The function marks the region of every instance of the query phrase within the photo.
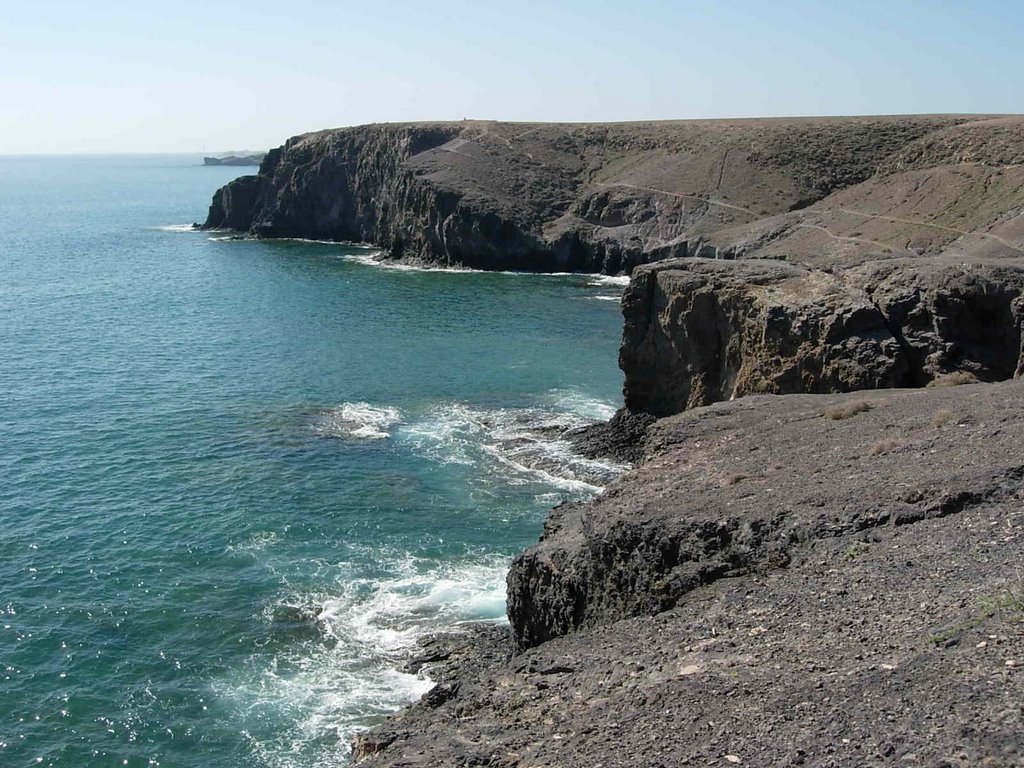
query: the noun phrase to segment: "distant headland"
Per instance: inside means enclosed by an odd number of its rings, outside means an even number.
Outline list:
[[[265,156],[266,152],[240,152],[238,153],[230,153],[220,156],[207,156],[203,158],[203,166],[259,166]]]
[[[619,360],[624,376],[624,406],[610,421],[567,437],[583,455],[628,461],[634,466],[594,501],[552,509],[537,544],[514,558],[506,583],[510,629],[486,625],[428,643],[407,665],[438,683],[419,702],[354,740],[353,762],[363,768],[420,765],[557,766],[794,765],[1024,765],[1019,706],[1024,658],[1022,558],[1024,317],[1024,116],[923,115],[592,124],[426,123],[363,126],[298,135],[267,154],[258,174],[239,177],[215,193],[204,227],[257,237],[360,241],[380,246],[383,260],[494,270],[628,274]]]

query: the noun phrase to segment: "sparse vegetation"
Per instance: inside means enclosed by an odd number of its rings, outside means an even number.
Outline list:
[[[867,543],[860,541],[852,544],[842,553],[842,559],[845,561],[851,561],[856,559],[869,552],[870,548]]]
[[[1007,621],[1016,622],[1024,621],[1024,590],[1020,589],[1019,582],[1017,587],[1010,587],[994,595],[982,595],[978,601],[978,613],[958,623],[932,635],[930,639],[932,643],[938,646],[944,645],[961,634],[977,627],[988,619],[997,617]]]
[[[959,371],[951,373],[939,375],[927,384],[928,388],[957,386],[962,385],[978,383],[978,379],[974,374],[964,371]]]
[[[893,437],[889,437],[878,440],[871,446],[870,453],[872,456],[876,456],[891,452],[903,446],[904,443],[901,439]]]
[[[955,417],[952,411],[948,409],[938,409],[933,416],[932,421],[933,427],[940,428],[951,422]]]
[[[829,421],[843,420],[871,410],[872,406],[869,402],[861,400],[862,401],[853,401],[834,406],[826,409],[823,415]]]

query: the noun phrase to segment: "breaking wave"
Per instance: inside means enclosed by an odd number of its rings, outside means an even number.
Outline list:
[[[551,393],[550,400],[559,410],[532,408],[487,409],[460,403],[442,403],[432,408],[421,420],[397,428],[396,438],[409,444],[416,450],[439,462],[479,467],[478,476],[489,482],[495,474],[511,485],[530,483],[554,487],[578,497],[586,497],[598,492],[626,468],[622,465],[586,458],[575,452],[568,438],[570,432],[614,413],[614,407],[601,401],[589,400],[578,393],[566,390]]]
[[[376,407],[362,401],[354,403],[345,403],[337,407],[320,411],[314,419],[313,428],[317,434],[327,437],[344,437],[368,439],[383,439],[389,436],[389,428],[402,418],[399,409],[388,407]]]
[[[150,229],[155,231],[174,232],[193,232],[200,231],[192,224],[171,224],[169,225],[165,225],[155,226]]]
[[[472,557],[460,563],[440,562],[394,553],[375,553],[375,557],[389,564],[382,573],[366,576],[365,567],[343,563],[333,568],[332,582],[323,592],[306,592],[285,587],[277,600],[263,609],[261,617],[268,645],[279,642],[282,648],[272,655],[255,654],[246,667],[215,683],[215,692],[236,712],[243,734],[259,764],[271,768],[289,768],[344,760],[352,737],[374,719],[389,714],[432,688],[429,668],[416,675],[401,670],[401,661],[422,639],[467,621],[504,620],[506,559],[501,557]],[[285,733],[264,724],[281,721],[283,713],[293,725]]]

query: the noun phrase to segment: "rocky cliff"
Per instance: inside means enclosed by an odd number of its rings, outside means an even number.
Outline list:
[[[762,260],[727,262],[703,259],[670,260],[638,268],[623,299],[625,326],[619,361],[625,374],[626,407],[663,417],[690,408],[751,394],[820,393],[896,387],[918,387],[955,374],[989,382],[1020,375],[1024,288],[1024,259],[965,261],[938,257],[931,259],[885,259],[836,270]]]
[[[518,125],[470,122],[360,127],[298,136],[267,156],[258,175],[241,178],[216,193],[206,225],[268,237],[304,237],[377,243],[389,258],[482,268],[632,273],[623,301],[624,408],[609,424],[576,436],[585,452],[613,451],[639,465],[593,503],[561,505],[551,513],[539,543],[516,558],[508,576],[509,642],[485,632],[452,656],[462,663],[432,671],[440,683],[422,702],[358,741],[354,757],[365,765],[715,765],[1024,765],[1020,669],[1024,667],[1024,590],[1021,586],[1024,390],[1019,382],[939,386],[1010,379],[1024,373],[1024,118],[928,116],[589,125]]]
[[[439,685],[422,701],[356,742],[355,758],[359,766],[625,766],[736,765],[762,766],[1014,766],[1024,764],[1024,588],[1019,565],[1024,552],[1024,464],[1018,449],[1024,437],[1024,384],[1008,382],[840,395],[755,396],[685,411],[649,428],[641,465],[592,503],[565,505],[553,511],[540,542],[515,560],[507,582],[516,655],[501,654],[500,640],[486,634],[452,667],[434,668]]]
[[[992,227],[998,204],[949,212],[950,230],[919,228],[906,238],[895,222],[833,210],[860,204],[865,189],[841,199],[836,194],[868,184],[893,197],[892,211],[922,214],[902,192],[928,183],[932,199],[975,193],[985,185],[987,199],[1015,197],[1022,177],[1013,169],[997,180],[984,170],[989,162],[1014,166],[1020,123],[953,116],[826,118],[602,124],[514,124],[474,121],[363,126],[301,135],[268,154],[255,177],[243,177],[216,193],[205,226],[238,230],[255,236],[355,240],[381,245],[388,257],[478,268],[629,273],[636,265],[677,256],[759,257],[831,260],[857,253],[938,252],[956,229]],[[996,232],[972,237],[988,247],[999,242]]]
[[[255,236],[353,240],[379,244],[390,258],[489,269],[632,272],[635,276],[624,298],[625,329],[621,354],[627,409],[658,416],[751,393],[808,393],[922,385],[954,372],[987,381],[1012,377],[1020,365],[1024,240],[1024,117],[919,116],[674,122],[596,125],[463,122],[365,126],[302,135],[268,154],[257,175],[243,177],[217,191],[205,226],[245,231]]]

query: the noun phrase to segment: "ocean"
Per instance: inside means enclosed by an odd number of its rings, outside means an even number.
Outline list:
[[[418,270],[379,265],[369,247],[294,241],[248,241],[188,228],[204,218],[212,192],[240,170],[201,166],[199,156],[0,157],[0,766],[171,766],[297,768],[345,763],[350,737],[431,688],[430,679],[400,672],[401,659],[422,637],[472,620],[504,621],[504,574],[514,553],[536,540],[548,508],[562,500],[592,497],[620,468],[582,459],[559,437],[561,429],[610,416],[622,397],[617,365],[621,281],[584,275],[532,275]]]

